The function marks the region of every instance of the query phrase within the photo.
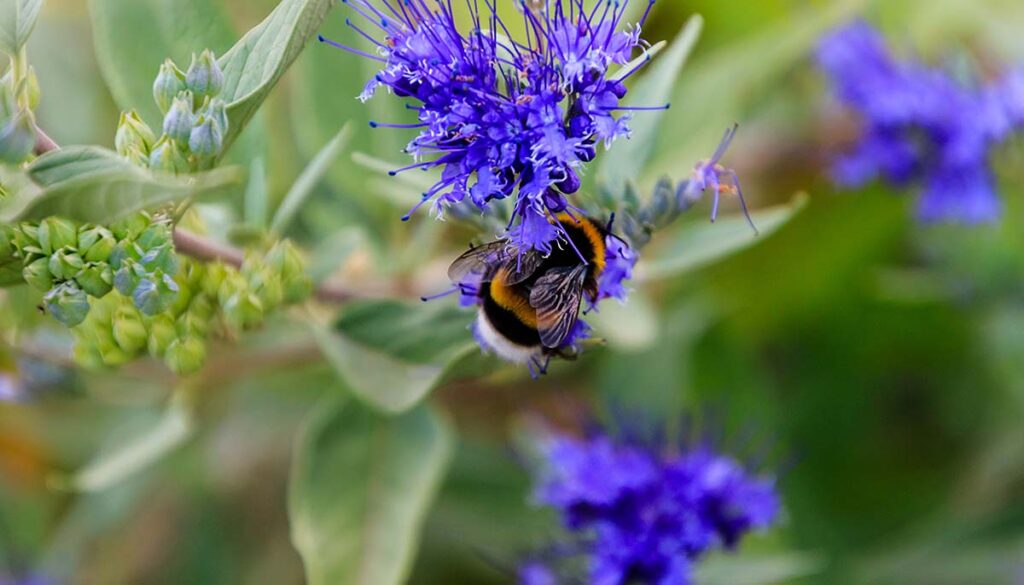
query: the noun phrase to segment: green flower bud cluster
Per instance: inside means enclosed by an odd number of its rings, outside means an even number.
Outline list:
[[[180,375],[193,373],[202,367],[206,354],[206,343],[211,336],[236,337],[240,332],[260,326],[268,313],[286,303],[300,302],[309,296],[311,285],[298,252],[288,241],[277,244],[265,254],[249,253],[240,269],[217,262],[207,264],[187,258],[182,259],[173,280],[180,292],[172,303],[158,314],[147,314],[128,296],[117,291],[94,303],[100,310],[93,310],[81,325],[74,328],[76,360],[84,366],[116,366],[145,353],[163,360],[170,370]]]
[[[656,184],[650,198],[642,203],[633,185],[628,185],[623,198],[624,206],[620,211],[622,232],[630,241],[635,249],[643,248],[651,239],[654,232],[671,224],[684,212],[690,209],[695,202],[684,197],[686,182],[675,185],[669,178],[662,178]]]
[[[28,66],[25,76],[16,82],[12,73],[14,68],[12,66],[0,81],[0,161],[13,164],[21,163],[31,154],[35,143],[34,117],[32,111],[39,102],[39,86],[34,70]]]
[[[85,367],[95,368],[120,366],[145,353],[163,359],[170,369],[179,374],[186,374],[198,371],[205,359],[205,329],[198,327],[205,322],[200,319],[201,307],[190,308],[191,316],[178,315],[172,310],[152,316],[146,315],[136,307],[131,299],[116,291],[95,302],[85,321],[72,329],[74,340],[73,356],[77,363]],[[212,309],[207,304],[206,317],[212,316]]]
[[[178,270],[178,262],[173,250],[169,226],[166,222],[153,220],[148,214],[139,213],[108,227],[80,223],[54,216],[37,223],[25,222],[8,230],[8,249],[23,262],[22,276],[29,285],[44,293],[44,304],[48,312],[66,326],[72,327],[84,321],[90,310],[88,297],[103,298],[115,287],[130,298],[136,307],[145,314],[154,315],[162,311],[174,301],[178,287],[172,277]]]
[[[191,64],[186,72],[182,71],[169,59],[161,66],[153,85],[154,98],[164,116],[159,136],[143,122],[134,110],[122,114],[115,139],[116,151],[140,166],[175,174],[192,172],[207,167],[221,154],[228,125],[226,103],[218,97],[224,86],[224,76],[212,51],[206,50],[198,56],[193,55]]]

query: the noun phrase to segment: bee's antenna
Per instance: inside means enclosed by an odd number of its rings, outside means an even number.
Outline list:
[[[606,226],[606,232],[612,235],[613,225],[615,220],[615,216],[616,216],[615,212],[611,212],[609,219]]]

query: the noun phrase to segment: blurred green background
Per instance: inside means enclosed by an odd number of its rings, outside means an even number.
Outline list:
[[[912,221],[911,196],[880,187],[838,194],[824,173],[829,154],[853,136],[850,122],[830,99],[810,56],[821,33],[860,14],[881,27],[900,51],[936,61],[967,58],[989,73],[1024,61],[1024,4],[1007,0],[727,2],[672,0],[658,3],[645,38],[670,40],[694,12],[704,16],[705,29],[674,91],[643,189],[662,175],[684,179],[693,162],[711,153],[724,127],[739,120],[741,131],[726,160],[738,170],[754,208],[785,204],[804,191],[810,201],[789,223],[721,262],[657,271],[701,238],[727,233],[708,226],[705,205],[646,248],[631,303],[605,311],[596,325],[608,344],[534,382],[518,370],[490,361],[443,383],[429,398],[455,429],[455,457],[426,519],[410,582],[418,585],[507,583],[517,553],[550,533],[550,517],[528,505],[529,479],[514,450],[537,416],[570,427],[609,403],[713,412],[729,437],[746,436],[779,467],[786,512],[782,527],[746,542],[737,556],[710,559],[700,572],[706,583],[1021,583],[1024,569],[1024,143],[1009,144],[994,159],[1008,211],[1000,224],[978,228],[922,227]],[[182,445],[114,485],[87,494],[66,489],[60,480],[158,423],[175,382],[159,364],[142,362],[114,372],[65,371],[57,383],[34,389],[32,401],[0,405],[0,564],[34,567],[73,584],[283,584],[304,582],[302,563],[290,540],[287,494],[293,446],[302,421],[339,383],[301,327],[282,314],[254,336],[215,348],[208,367],[189,387],[201,405]],[[271,199],[280,200],[304,165],[351,119],[354,139],[308,203],[292,236],[312,253],[314,267],[406,299],[443,287],[445,264],[475,233],[420,217],[405,225],[397,220],[419,190],[368,168],[367,156],[400,163],[403,131],[370,131],[367,119],[388,119],[390,102],[353,99],[373,65],[314,43],[300,56],[232,155],[240,163],[262,162]],[[60,144],[111,144],[120,108],[139,107],[153,124],[157,115],[146,93],[158,65],[168,53],[181,64],[190,52],[209,47],[220,54],[275,6],[274,0],[49,0],[28,49],[42,88],[39,122]],[[61,366],[66,334],[33,312],[38,299],[23,289],[2,292],[0,322],[22,342],[3,357]],[[222,215],[237,223],[257,223],[240,196]],[[344,39],[343,9],[331,12],[323,34]],[[117,16],[97,16],[101,3]]]

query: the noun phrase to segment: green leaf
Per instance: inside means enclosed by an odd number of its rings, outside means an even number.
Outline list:
[[[71,489],[84,492],[96,492],[108,489],[135,475],[156,462],[186,442],[193,434],[195,429],[191,416],[184,407],[182,400],[174,400],[160,419],[154,422],[150,420],[134,429],[125,436],[117,436],[112,444],[116,445],[111,451],[102,454],[70,477],[58,482]]]
[[[242,183],[241,169],[230,167],[182,177],[154,173],[140,168],[113,152],[99,147],[82,146],[59,149],[41,156],[28,169],[29,177],[41,188],[40,192],[18,211],[16,218],[22,220],[33,220],[58,215],[81,221],[106,222],[138,211],[193,197],[211,196]]]
[[[307,265],[307,272],[314,283],[319,284],[326,281],[345,264],[352,253],[364,246],[364,237],[361,231],[355,228],[347,228],[337,231],[315,245],[310,255]]]
[[[42,0],[3,0],[0,4],[0,50],[12,56],[18,53],[27,41],[35,26],[42,4]]]
[[[0,258],[0,287],[6,287],[21,284],[25,282],[22,275],[23,263],[21,259],[9,254],[2,254],[3,258]]]
[[[291,124],[300,151],[311,160],[344,124],[350,124],[349,144],[377,158],[394,160],[414,131],[405,132],[370,127],[369,120],[415,121],[415,113],[405,109],[402,100],[377,98],[364,103],[356,99],[365,85],[380,69],[380,63],[330,46],[322,45],[312,47],[301,56],[290,74],[295,83],[290,86]],[[392,241],[389,237],[397,219],[418,201],[423,189],[414,192],[411,199],[390,197],[397,190],[407,190],[397,180],[424,173],[403,173],[396,177],[366,172],[348,156],[341,156],[328,170],[325,181],[332,194],[332,198],[317,198],[314,205],[307,205],[299,212],[307,219],[306,226],[317,230],[321,238],[343,227],[358,227],[374,245],[383,248]],[[340,18],[330,17],[319,31],[326,37],[345,45],[371,51],[375,48]],[[399,162],[384,171],[405,165],[400,158]]]
[[[164,59],[171,58],[182,68],[187,68],[191,54],[208,48],[219,54],[227,51],[237,36],[220,3],[207,0],[90,0],[89,5],[97,60],[102,74],[119,108],[123,110],[137,109],[152,125],[162,118],[152,96],[152,84]]]
[[[323,148],[301,173],[276,211],[271,224],[271,230],[278,233],[283,233],[289,225],[321,179],[347,145],[350,137],[349,125],[347,123],[332,140],[326,144]]]
[[[264,162],[262,157],[257,157],[252,162],[244,197],[244,216],[245,222],[249,228],[259,230],[265,227],[268,203],[267,175]]]
[[[716,146],[724,130],[737,121],[743,122],[747,109],[763,104],[773,88],[787,87],[783,77],[808,58],[812,48],[826,30],[849,20],[862,11],[868,0],[837,0],[800,12],[797,18],[783,19],[760,28],[756,34],[729,44],[690,63],[673,88],[671,101],[681,107],[674,107],[665,114],[660,125],[673,131],[660,134],[654,150],[658,155],[647,165],[646,172],[638,183],[645,187],[666,174],[678,179],[681,163],[688,172],[690,165],[712,154],[707,145]]]
[[[319,28],[334,0],[283,0],[265,20],[252,29],[218,60],[225,76],[225,87],[220,97],[228,103],[229,128],[224,138],[224,150],[228,149],[256,112],[274,86]]]
[[[636,290],[631,292],[627,302],[623,303],[612,301],[604,303],[600,310],[587,318],[588,322],[595,327],[600,337],[606,339],[611,346],[622,351],[643,351],[657,342],[661,326],[656,309],[644,291]]]
[[[422,522],[440,484],[453,452],[453,442],[450,432],[440,418],[423,406],[399,417],[383,417],[355,402],[345,404],[335,396],[317,406],[304,428],[297,443],[288,496],[292,540],[303,559],[309,585],[397,585],[405,582],[415,556]]]
[[[806,206],[808,198],[805,194],[800,194],[787,204],[754,211],[750,215],[760,234],[755,236],[743,215],[730,216],[709,224],[688,225],[679,230],[674,239],[665,246],[659,248],[651,257],[640,262],[637,279],[647,281],[676,276],[703,267],[756,244],[769,236],[788,222]]]
[[[332,331],[316,327],[315,331],[322,351],[347,387],[357,398],[384,412],[396,413],[406,411],[422,400],[430,391],[440,384],[456,362],[478,350],[468,331],[471,314],[448,306],[423,303],[412,305],[396,301],[368,301],[349,304]]]
[[[825,559],[818,555],[807,553],[787,553],[770,556],[730,557],[718,555],[704,561],[697,567],[695,581],[705,585],[765,585],[790,582],[796,579],[809,577],[820,572],[826,565]]]
[[[617,144],[603,157],[598,178],[611,193],[623,192],[628,181],[634,181],[639,177],[652,156],[657,139],[663,127],[662,122],[666,111],[649,111],[633,117],[630,123],[632,134],[629,139]],[[651,70],[630,94],[629,106],[660,106],[668,102],[680,73],[699,37],[703,26],[703,19],[698,15],[694,15],[687,22],[670,45],[669,49],[658,60]]]

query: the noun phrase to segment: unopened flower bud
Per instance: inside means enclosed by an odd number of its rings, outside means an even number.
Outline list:
[[[214,97],[218,95],[224,87],[224,75],[218,64],[215,56],[208,48],[197,57],[193,55],[191,64],[186,74],[185,82],[187,87],[198,96],[207,96]]]
[[[30,222],[24,222],[13,229],[13,239],[12,243],[15,249],[22,258],[27,259],[33,255],[49,255],[49,253],[43,250],[38,240],[38,225]]]
[[[97,298],[101,298],[108,294],[113,288],[113,272],[109,265],[105,263],[88,263],[74,279],[84,291],[89,295]]]
[[[240,271],[247,282],[249,290],[253,292],[258,296],[265,311],[270,311],[279,306],[283,299],[283,291],[282,280],[279,272],[274,270],[260,258],[254,255],[248,255]]]
[[[38,108],[40,101],[41,93],[38,79],[33,66],[29,66],[28,73],[26,78],[29,109],[34,111]]]
[[[165,114],[168,112],[175,97],[185,89],[185,74],[168,58],[161,66],[153,85],[153,96],[161,112]]]
[[[188,308],[187,314],[196,316],[205,326],[213,316],[215,307],[210,297],[204,294],[195,295]]]
[[[105,328],[96,330],[97,348],[104,364],[111,367],[123,365],[132,359],[135,355],[124,351],[117,343],[113,336],[112,327]]]
[[[149,156],[148,163],[150,169],[174,174],[185,173],[189,171],[189,164],[187,158],[181,151],[179,144],[166,136],[163,136],[156,144]]]
[[[175,326],[174,320],[169,314],[161,314],[154,317],[149,325],[149,335],[147,343],[147,347],[150,354],[157,357],[163,357],[168,347],[177,337],[177,332]]]
[[[50,256],[48,266],[51,273],[56,280],[70,280],[76,277],[82,269],[84,265],[84,261],[74,248],[69,246],[60,249],[56,251]]]
[[[172,278],[161,271],[156,271],[151,277],[140,279],[139,283],[133,292],[131,297],[135,306],[145,315],[152,316],[165,311],[173,301],[178,291],[178,285]]]
[[[204,108],[203,115],[214,120],[218,125],[222,133],[225,133],[229,127],[229,122],[226,110],[227,104],[219,98],[215,98],[208,103]]]
[[[264,314],[264,308],[258,296],[249,292],[240,292],[228,298],[226,302],[222,304],[222,309],[227,325],[237,331],[247,330],[255,327],[262,322]]]
[[[225,305],[231,297],[239,293],[248,292],[248,284],[246,280],[239,271],[233,268],[228,268],[225,272],[222,280],[215,294],[217,300],[221,305]]]
[[[137,236],[135,241],[142,250],[147,252],[160,247],[170,246],[171,240],[171,234],[169,225],[165,222],[154,222]]]
[[[146,123],[142,121],[137,111],[133,110],[121,114],[115,137],[116,150],[120,155],[131,158],[130,153],[142,153],[147,158],[156,140],[156,136]]]
[[[668,224],[678,216],[679,209],[672,182],[665,177],[656,184],[650,200],[647,204],[641,207],[638,213],[638,218],[642,223],[658,228]]]
[[[44,296],[44,303],[48,312],[61,323],[68,327],[73,327],[84,321],[89,311],[89,303],[86,293],[73,282],[69,281],[59,285]]]
[[[112,330],[114,338],[120,348],[127,353],[134,354],[146,346],[148,339],[148,334],[141,315],[138,310],[130,306],[122,306],[116,310],[113,317]]]
[[[151,224],[150,216],[144,212],[138,212],[117,221],[110,226],[111,231],[118,240],[134,239]]]
[[[90,370],[95,370],[103,368],[106,364],[104,363],[101,355],[95,343],[88,336],[78,333],[79,328],[71,330],[75,333],[75,342],[73,347],[72,356],[75,363],[81,367]]]
[[[55,217],[51,217],[41,221],[36,232],[36,238],[44,254],[48,255],[64,247],[76,247],[78,242],[77,233],[78,229],[75,223],[66,219]]]
[[[49,259],[45,257],[34,260],[23,268],[22,274],[25,281],[34,288],[42,292],[49,291],[53,285],[53,277],[48,267]]]
[[[154,248],[148,251],[142,258],[140,262],[145,269],[150,272],[154,272],[158,270],[170,275],[177,273],[179,265],[177,256],[175,255],[173,247],[169,243]]]
[[[192,128],[188,141],[189,149],[194,155],[204,158],[211,158],[217,156],[220,152],[223,145],[223,133],[216,120],[210,117],[200,117],[196,126]]]
[[[206,268],[204,277],[200,283],[203,294],[210,297],[217,298],[219,293],[220,288],[226,277],[229,269],[220,261],[208,264]]]
[[[0,161],[15,164],[23,162],[29,155],[35,145],[35,131],[31,111],[17,111],[0,126]]]
[[[91,226],[80,229],[78,236],[78,250],[85,260],[91,262],[106,262],[117,245],[117,242],[110,230],[101,226]]]
[[[122,261],[119,266],[114,275],[114,286],[118,292],[125,296],[130,298],[139,284],[141,278],[140,273],[144,275],[144,270],[133,260],[129,260]]]
[[[123,304],[127,300],[122,295],[116,294],[110,294],[100,298],[96,299],[92,302],[89,317],[85,325],[98,325],[103,327],[109,329],[111,325],[114,311]]]
[[[270,268],[279,274],[283,288],[284,301],[288,303],[296,303],[306,299],[312,292],[312,282],[305,270],[305,264],[298,249],[288,240],[282,240],[273,246],[266,256],[265,261]]]
[[[169,138],[181,144],[188,143],[191,131],[195,121],[195,117],[192,110],[192,95],[188,92],[184,92],[173,100],[172,104],[163,121],[163,133]]]
[[[209,329],[209,317],[204,317],[197,313],[191,310],[184,313],[176,319],[175,324],[178,335],[182,337],[205,337]]]
[[[202,367],[206,357],[205,345],[202,340],[192,337],[181,339],[174,339],[166,349],[164,360],[169,369],[176,374],[183,375],[194,373]]]

